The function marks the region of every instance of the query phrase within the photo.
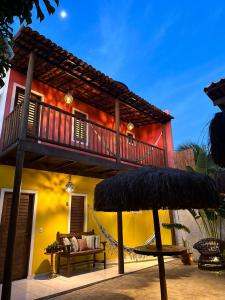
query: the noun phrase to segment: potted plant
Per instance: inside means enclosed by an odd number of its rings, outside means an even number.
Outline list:
[[[59,242],[55,241],[54,242],[48,245],[45,249],[46,253],[48,253],[57,252],[58,250],[58,243]]]
[[[183,246],[187,249],[187,253],[186,253],[181,256],[181,260],[184,265],[191,265],[192,261],[192,252],[190,250],[189,244],[187,240],[184,239],[183,234],[182,235]],[[162,223],[162,227],[166,229],[173,230],[175,229],[187,232],[188,233],[190,233],[190,229],[186,226],[180,223]]]

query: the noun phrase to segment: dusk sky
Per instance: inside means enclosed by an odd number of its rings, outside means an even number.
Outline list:
[[[214,107],[209,99],[203,92],[203,88],[211,83],[225,76],[225,1],[183,1],[111,0],[61,0],[54,16],[48,17],[41,23],[36,21],[30,26],[56,43],[114,79],[124,82],[133,91],[163,110],[168,109],[175,118],[172,123],[175,149],[181,143],[191,141],[200,143],[207,142],[207,130],[208,124],[213,115],[218,109]],[[15,32],[20,26],[15,24]]]

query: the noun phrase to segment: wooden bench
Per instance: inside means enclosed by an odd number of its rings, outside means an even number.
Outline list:
[[[73,237],[74,235],[77,239],[81,239],[82,235],[94,235],[94,230],[91,231],[87,232],[81,232],[77,233],[75,232],[67,234],[65,234],[57,232],[57,234],[56,238],[58,243],[59,243],[59,247],[60,251],[56,254],[57,260],[57,273],[60,274],[60,270],[62,267],[66,267],[67,271],[67,276],[70,276],[71,267],[72,265],[81,264],[85,263],[92,262],[93,266],[94,269],[96,262],[99,262],[104,264],[104,270],[106,267],[106,250],[105,252],[106,241],[100,242],[102,246],[101,248],[84,250],[85,251],[72,252],[71,246],[65,246],[63,243],[63,238],[67,237],[69,239]],[[77,257],[86,256],[90,256],[91,254],[92,258],[93,259],[81,260],[76,260]],[[103,260],[97,260],[95,255],[100,253],[104,254],[103,255]],[[66,263],[62,264],[62,258],[66,258]]]

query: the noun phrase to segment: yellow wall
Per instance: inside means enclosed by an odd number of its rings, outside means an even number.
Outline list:
[[[49,272],[49,257],[44,254],[44,248],[55,240],[57,231],[65,233],[68,229],[68,208],[69,195],[65,192],[64,187],[68,179],[66,174],[24,169],[22,180],[22,190],[32,190],[37,192],[37,205],[35,230],[34,249],[32,273],[35,274]],[[152,213],[148,211],[137,213],[124,213],[123,223],[124,231],[124,244],[127,246],[133,246],[143,244],[146,240],[153,232],[153,228]],[[95,185],[101,180],[78,176],[73,176],[72,180],[75,185],[75,189],[74,193],[88,194],[88,203],[89,207],[93,207],[93,198]],[[116,213],[108,213],[98,212],[96,215],[99,221],[114,238],[117,239]],[[5,188],[13,188],[14,167],[0,165],[0,189]],[[95,229],[95,233],[100,233],[98,228],[93,218],[92,211],[90,208],[88,211],[88,230]],[[171,244],[171,235],[168,230],[162,229],[163,243]],[[161,211],[160,215],[164,222],[169,222],[168,211]],[[116,257],[110,253],[107,253],[107,259]]]

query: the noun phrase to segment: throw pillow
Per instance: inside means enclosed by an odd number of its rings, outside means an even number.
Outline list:
[[[87,242],[86,239],[78,239],[78,242],[80,251],[88,250]]]
[[[66,246],[70,246],[71,244],[68,238],[66,237],[64,238],[63,239],[63,244]]]
[[[100,248],[100,235],[95,235],[95,248],[98,248],[96,249]]]
[[[77,240],[76,237],[73,236],[70,240],[71,244],[72,251],[74,252],[78,252],[79,250],[79,245]]]
[[[95,235],[82,235],[82,239],[86,239],[88,248],[90,249],[94,249],[95,247]]]
[[[64,251],[68,252],[71,245],[71,244],[68,238],[66,237],[62,239],[63,243],[65,247]]]

